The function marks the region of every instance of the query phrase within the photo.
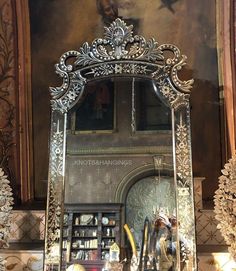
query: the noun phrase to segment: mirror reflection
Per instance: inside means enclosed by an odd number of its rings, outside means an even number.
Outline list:
[[[78,109],[75,112],[73,118],[72,128],[75,132],[88,131],[104,131],[108,130],[112,131],[114,128],[114,97],[114,83],[110,80],[105,80],[99,82],[91,83],[86,85],[85,94]]]
[[[161,176],[160,170],[158,176],[150,176],[139,180],[132,186],[127,195],[126,204],[126,222],[131,228],[136,241],[137,248],[142,254],[143,261],[143,265],[146,265],[146,268],[163,270],[163,266],[168,266],[168,270],[174,270],[176,251],[177,238],[176,225],[176,202],[174,190],[174,181],[173,177],[167,176]],[[147,223],[149,234],[149,240],[147,240],[147,246],[145,252],[143,246],[144,240],[143,229],[146,225]]]
[[[153,90],[153,82],[150,80],[135,80],[134,84],[135,90],[135,99],[136,121],[136,131],[152,131],[171,130],[171,113],[170,109],[166,106],[162,100],[157,97]]]
[[[68,114],[65,191],[64,199],[65,205],[63,235],[63,265],[66,269],[70,264],[79,263],[86,268],[102,268],[109,262],[112,245],[117,245],[119,249],[119,261],[123,261],[123,267],[130,270],[133,252],[123,226],[126,224],[132,232],[138,256],[143,264],[158,268],[160,258],[164,252],[160,248],[160,238],[164,238],[166,243],[172,241],[172,234],[162,233],[163,223],[170,229],[176,215],[176,204],[173,171],[171,116],[171,109],[155,94],[152,80],[137,78],[112,78],[89,82],[86,86],[80,101]],[[148,223],[149,231],[149,239],[144,245],[143,234],[145,223]],[[169,244],[165,253],[172,255]],[[149,246],[148,250],[144,253],[145,244]]]

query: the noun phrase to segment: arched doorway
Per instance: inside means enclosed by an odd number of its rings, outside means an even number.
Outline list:
[[[157,176],[152,175],[141,178],[132,185],[129,190],[126,196],[125,207],[125,220],[126,222],[132,230],[137,244],[137,247],[140,248],[142,244],[142,232],[144,224],[145,218],[148,218],[151,224],[156,220],[157,216],[161,213],[169,217],[175,215],[176,209],[176,204],[174,182],[173,176],[161,174]]]

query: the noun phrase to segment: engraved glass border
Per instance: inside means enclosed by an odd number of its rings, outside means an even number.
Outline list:
[[[122,76],[150,79],[154,82],[156,94],[162,96],[172,110],[173,151],[174,163],[174,174],[176,189],[177,202],[178,236],[186,240],[188,246],[183,259],[178,258],[177,270],[197,270],[196,259],[195,224],[194,211],[191,148],[190,121],[189,98],[193,82],[192,78],[185,81],[179,80],[178,73],[186,63],[186,58],[175,45],[169,44],[159,45],[154,38],[147,40],[139,35],[133,35],[133,25],[127,26],[125,22],[118,18],[109,27],[105,27],[104,37],[95,39],[90,46],[86,41],[78,51],[69,51],[62,55],[56,67],[56,71],[63,80],[62,86],[56,87],[50,87],[51,97],[51,126],[49,171],[46,224],[45,249],[45,270],[60,270],[61,256],[64,188],[66,142],[66,127],[67,113],[82,97],[86,83],[95,79]],[[75,58],[74,64],[67,64],[68,58]],[[171,53],[172,57],[166,57],[165,52]],[[185,262],[184,269],[181,260]]]

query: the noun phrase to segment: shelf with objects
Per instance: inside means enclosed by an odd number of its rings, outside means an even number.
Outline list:
[[[121,204],[78,204],[68,204],[65,206],[64,217],[62,247],[63,252],[62,257],[65,266],[75,263],[81,264],[86,268],[91,267],[91,265],[98,266],[103,266],[105,262],[109,257],[110,247],[115,243],[120,246],[120,222]]]

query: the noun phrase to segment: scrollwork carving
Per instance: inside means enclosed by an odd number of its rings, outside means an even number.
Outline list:
[[[158,45],[154,38],[147,40],[142,36],[138,35],[133,35],[133,25],[127,26],[125,22],[118,18],[109,27],[105,27],[104,38],[98,38],[93,41],[91,45],[84,43],[78,51],[69,51],[62,55],[58,64],[56,64],[56,71],[63,80],[63,84],[59,87],[50,87],[52,98],[52,109],[63,112],[67,112],[82,95],[84,86],[88,76],[95,78],[100,77],[104,77],[112,75],[120,76],[125,75],[129,75],[133,76],[144,75],[155,80],[157,84],[161,86],[161,93],[168,99],[171,106],[177,109],[182,105],[186,105],[188,97],[185,93],[190,93],[190,89],[192,88],[193,80],[181,81],[178,76],[178,73],[186,63],[186,56],[180,54],[180,50],[175,46],[171,44],[166,44]],[[172,53],[172,58],[164,56],[165,51]],[[68,58],[75,58],[74,62],[67,64]],[[167,94],[167,85],[171,85]]]
[[[177,110],[178,108],[182,106],[186,106],[188,104],[189,94],[180,93],[176,91],[173,91],[173,86],[171,86],[170,82],[166,80],[160,80],[160,81],[156,83],[159,85],[160,91],[164,97],[168,100],[171,106],[172,107]]]
[[[106,61],[119,60],[125,60],[136,59],[149,61],[154,62],[164,59],[163,53],[158,47],[158,43],[153,39],[146,41],[144,37],[137,35],[133,36],[133,25],[127,26],[125,22],[118,18],[109,27],[105,27],[104,39],[99,38],[94,41],[90,47],[88,43],[84,43],[80,49],[75,64],[81,66],[89,65]],[[127,45],[131,45],[128,49]]]
[[[63,77],[64,81],[62,86],[60,87],[51,87],[50,89],[52,97],[53,95],[53,100],[51,100],[52,111],[53,110],[58,110],[62,113],[67,112],[69,108],[71,108],[76,101],[78,97],[82,95],[86,81],[80,74],[78,71],[69,75],[64,72],[60,73]],[[69,83],[70,81],[70,86],[68,89]]]
[[[187,57],[184,55],[183,55],[181,60],[176,64],[173,67],[171,71],[171,77],[174,84],[176,88],[181,88],[182,91],[189,94],[192,87],[193,82],[194,84],[194,80],[192,79],[185,81],[180,80],[178,77],[178,71],[181,70],[184,65],[186,65],[186,61]]]

